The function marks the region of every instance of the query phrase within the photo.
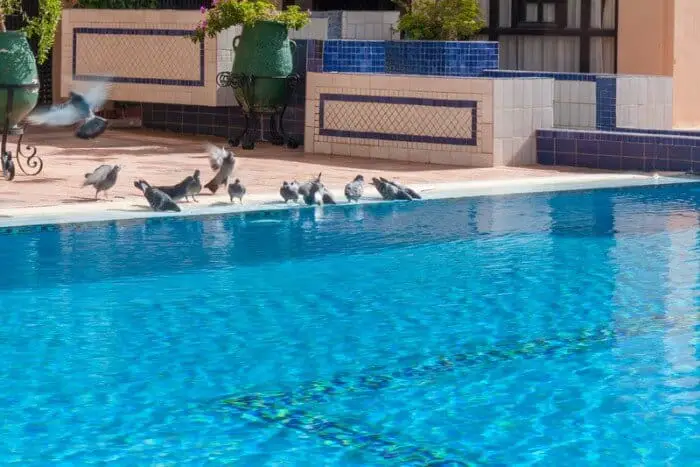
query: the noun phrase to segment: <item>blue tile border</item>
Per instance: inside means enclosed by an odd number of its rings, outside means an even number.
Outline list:
[[[663,134],[646,133],[560,130],[537,130],[537,163],[544,165],[559,165],[614,170],[657,171],[671,171],[700,173],[700,137]]]
[[[611,131],[616,129],[617,125],[617,78],[613,77],[598,77],[595,82],[596,86],[596,129],[606,131]]]
[[[456,100],[385,96],[352,95],[342,94],[329,94],[325,93],[320,95],[319,112],[319,135],[328,136],[378,140],[436,144],[460,145],[477,146],[477,101],[469,100]],[[471,136],[467,138],[460,138],[425,135],[394,134],[378,132],[365,132],[324,128],[325,104],[329,101],[374,103],[404,105],[418,105],[436,107],[471,108],[471,117],[472,121]]]
[[[73,33],[72,56],[72,74],[74,80],[83,81],[91,81],[97,79],[103,79],[105,76],[93,75],[77,75],[77,62],[76,58],[78,53],[77,40],[79,34],[100,34],[107,35],[166,36],[187,37],[193,34],[195,30],[163,29],[135,29],[113,28],[74,28]],[[131,77],[110,77],[111,81],[119,83],[149,84],[196,87],[203,87],[205,84],[205,64],[204,43],[200,42],[200,80],[181,80],[175,79]]]
[[[547,72],[533,71],[503,70],[495,69],[487,69],[482,72],[481,76],[495,78],[551,78],[560,81],[596,82],[598,78],[605,75],[590,74],[584,73]]]

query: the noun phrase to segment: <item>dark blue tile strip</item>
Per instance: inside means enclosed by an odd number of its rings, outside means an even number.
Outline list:
[[[472,100],[457,100],[385,96],[348,95],[343,94],[320,94],[319,111],[319,135],[327,136],[394,141],[421,143],[476,146],[477,142],[476,132],[477,124],[477,102]],[[325,104],[330,101],[373,103],[401,105],[417,105],[435,107],[470,108],[472,125],[470,138],[443,137],[428,135],[420,135],[398,134],[375,132],[363,132],[359,131],[325,128]]]
[[[593,74],[577,73],[551,72],[540,72],[508,70],[487,69],[482,72],[481,76],[495,78],[549,78],[562,81],[570,81],[595,82],[600,75]]]
[[[188,37],[194,33],[194,30],[158,29],[137,29],[115,28],[73,28],[73,35],[72,60],[72,70],[73,80],[82,81],[88,81],[105,78],[105,76],[93,75],[77,75],[78,35],[83,34],[120,35],[143,36],[161,36]],[[199,80],[187,80],[169,79],[153,77],[132,77],[110,76],[111,81],[118,83],[145,84],[150,84],[195,87],[203,87],[205,84],[205,52],[203,41],[199,46],[200,63]],[[99,53],[94,51],[86,51],[83,53]]]
[[[595,80],[596,86],[596,128],[599,130],[610,131],[616,129],[617,113],[616,109],[617,101],[617,80],[613,77],[600,77]]]
[[[636,133],[617,131],[612,132],[557,130],[537,130],[537,162],[544,165],[564,165],[612,170],[700,172],[700,137],[657,133]]]

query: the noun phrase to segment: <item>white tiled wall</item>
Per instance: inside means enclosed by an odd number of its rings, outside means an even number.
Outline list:
[[[627,128],[654,129],[672,129],[672,115],[673,81],[671,77],[642,76],[618,76],[617,81],[617,126]]]
[[[542,78],[505,78],[493,80],[494,126],[494,145],[493,166],[531,165],[536,163],[536,130],[543,128],[552,128],[554,119],[553,97],[554,93],[554,79]]]
[[[310,23],[305,27],[297,31],[293,30],[289,30],[289,37],[292,39],[303,39],[326,40],[328,37],[328,18],[311,18]]]
[[[554,83],[554,127],[581,129],[595,129],[596,125],[596,82],[580,81],[556,80]]]
[[[342,17],[342,39],[386,40],[399,40],[399,35],[394,29],[399,17],[399,11],[344,11]]]

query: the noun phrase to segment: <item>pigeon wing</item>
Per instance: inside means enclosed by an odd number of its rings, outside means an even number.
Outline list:
[[[108,125],[107,120],[96,116],[86,121],[83,125],[81,125],[75,133],[76,137],[87,140],[95,138],[99,136],[104,133]]]
[[[111,90],[111,83],[108,81],[104,81],[99,83],[92,87],[86,92],[83,94],[83,98],[93,112],[99,111],[105,103]]]
[[[223,148],[217,147],[207,142],[207,150],[209,154],[209,160],[212,170],[219,170],[223,162],[224,157],[226,156],[226,152]]]
[[[30,123],[37,125],[62,126],[71,125],[82,119],[77,109],[71,105],[61,105],[52,107],[46,110],[39,110],[30,115],[27,119]]]
[[[100,166],[94,171],[92,173],[85,177],[85,184],[91,184],[98,183],[106,179],[108,175],[112,170],[112,166],[105,164]]]

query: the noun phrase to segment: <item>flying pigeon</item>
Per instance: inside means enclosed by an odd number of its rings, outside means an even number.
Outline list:
[[[209,160],[212,170],[218,171],[212,180],[203,187],[209,189],[212,193],[216,193],[220,186],[225,186],[228,184],[228,180],[235,166],[236,161],[233,152],[227,150],[223,147],[219,148],[210,144],[207,144],[207,149],[209,153]]]
[[[402,185],[397,182],[392,180],[392,181],[388,180],[383,177],[379,177],[381,181],[389,184],[393,185],[400,190],[404,191],[410,195],[413,199],[422,199],[422,198],[416,191],[409,187]]]
[[[179,212],[181,211],[180,207],[173,201],[171,197],[159,189],[152,187],[145,180],[141,179],[134,182],[134,186],[143,192],[145,197],[153,211],[160,212],[170,211]]]
[[[280,194],[286,204],[291,200],[297,202],[299,201],[299,183],[295,180],[290,183],[284,180],[280,190]]]
[[[299,184],[298,192],[302,197],[306,197],[310,195],[312,186],[316,183],[320,183],[322,173],[319,173],[317,177],[314,179],[308,181],[300,185]]]
[[[84,176],[83,187],[91,185],[96,189],[95,199],[97,199],[99,192],[105,192],[105,198],[107,198],[107,191],[113,187],[117,180],[118,174],[121,169],[121,165],[109,165],[105,164],[100,166],[91,173],[86,173]]]
[[[200,174],[200,170],[195,170],[194,174],[183,179],[182,181],[175,185],[169,186],[161,186],[153,187],[167,194],[174,201],[178,201],[182,199],[188,200],[188,196],[192,196],[193,201],[197,202],[194,196],[201,191],[201,183],[199,178]]]
[[[51,107],[47,110],[42,110],[35,112],[26,119],[31,123],[37,125],[60,126],[79,124],[75,132],[75,136],[82,139],[92,139],[101,135],[107,128],[107,120],[94,114],[103,106],[107,99],[111,85],[108,81],[98,83],[83,95],[72,90],[69,94],[69,99],[61,104]]]
[[[246,192],[245,186],[241,183],[239,179],[235,179],[234,183],[228,185],[228,192],[230,197],[230,201],[233,203],[234,198],[238,198],[240,203],[242,204],[242,199]]]
[[[399,200],[405,200],[410,201],[414,199],[405,190],[400,190],[399,188],[392,184],[377,178],[372,178],[372,183],[375,187],[384,200],[390,200],[388,201]]]
[[[356,202],[362,197],[364,189],[364,177],[361,175],[357,175],[352,182],[348,183],[345,187],[344,193],[346,198],[348,202],[354,201]]]

